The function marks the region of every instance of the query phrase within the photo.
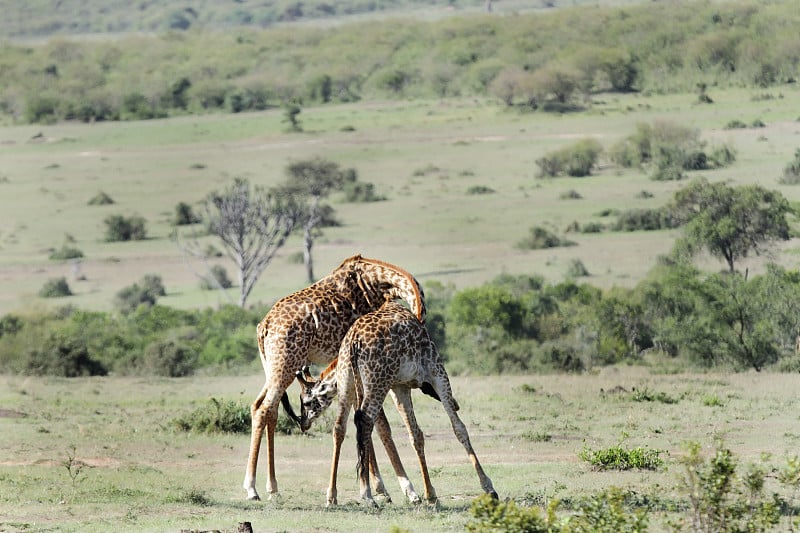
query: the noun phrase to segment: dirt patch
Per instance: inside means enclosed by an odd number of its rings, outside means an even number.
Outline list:
[[[21,412],[12,410],[4,409],[0,409],[0,418],[24,418],[28,416],[26,413]]]

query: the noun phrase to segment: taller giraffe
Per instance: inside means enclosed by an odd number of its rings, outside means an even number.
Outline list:
[[[337,356],[341,342],[350,327],[357,318],[381,307],[386,300],[401,299],[406,301],[417,318],[424,322],[426,311],[423,292],[417,280],[406,271],[389,263],[356,255],[343,261],[341,265],[325,277],[308,287],[278,300],[257,327],[257,339],[261,361],[265,374],[265,384],[251,406],[252,425],[250,450],[243,486],[250,500],[260,500],[256,487],[256,470],[262,438],[266,427],[268,465],[266,489],[270,498],[278,492],[274,462],[274,438],[279,402],[301,367],[310,363],[326,365]]]

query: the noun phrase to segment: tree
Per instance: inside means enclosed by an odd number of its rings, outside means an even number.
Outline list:
[[[315,237],[319,235],[318,228],[323,220],[324,208],[321,204],[322,199],[327,197],[331,192],[342,188],[345,180],[345,174],[335,162],[317,156],[309,159],[295,161],[289,164],[286,169],[287,181],[278,190],[280,194],[293,198],[295,203],[300,206],[303,212],[301,218],[304,235],[304,263],[307,273],[308,281],[312,284],[315,280],[313,269],[312,248]]]
[[[711,183],[700,177],[677,192],[671,207],[675,216],[686,224],[684,235],[676,244],[677,250],[692,255],[705,248],[712,256],[723,259],[731,272],[735,271],[736,262],[752,253],[759,255],[768,250],[773,241],[789,239],[789,228],[786,216],[793,212],[788,200],[779,192],[767,190],[757,185],[731,187],[723,183]]]
[[[299,218],[300,212],[291,198],[271,194],[258,187],[252,187],[246,179],[237,178],[224,191],[211,193],[203,203],[201,218],[209,234],[216,236],[221,240],[226,253],[235,263],[238,272],[240,292],[238,305],[243,308],[255,284],[296,225]],[[203,257],[195,237],[192,244],[183,248],[196,257]]]

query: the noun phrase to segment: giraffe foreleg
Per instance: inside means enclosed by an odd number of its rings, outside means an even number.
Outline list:
[[[455,436],[465,449],[470,460],[479,478],[481,486],[485,493],[489,494],[496,500],[498,497],[491,480],[484,471],[475,453],[470,441],[467,429],[457,413],[459,407],[452,395],[452,391],[449,383],[449,379],[445,376],[435,386],[441,398],[443,406],[450,420]]]

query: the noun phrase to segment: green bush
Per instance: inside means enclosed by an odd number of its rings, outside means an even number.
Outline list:
[[[630,449],[624,448],[619,444],[605,449],[594,450],[584,447],[579,454],[580,458],[599,470],[629,470],[633,469],[646,470],[656,470],[664,465],[664,461],[660,456],[666,450],[661,450],[638,447]]]
[[[147,346],[143,354],[142,365],[145,374],[171,377],[184,377],[192,374],[196,366],[197,358],[196,348],[184,342],[172,340],[154,342]]]
[[[679,221],[665,208],[643,208],[639,209],[632,209],[624,211],[618,215],[616,222],[612,224],[610,228],[614,231],[653,231],[665,229],[671,229],[679,226]]]
[[[88,205],[107,205],[114,204],[114,201],[109,195],[102,191],[100,191],[93,197],[88,201]]]
[[[45,282],[45,283],[39,292],[39,296],[46,298],[53,298],[70,296],[73,294],[69,286],[65,277],[61,277],[57,278],[52,278]]]
[[[200,222],[200,218],[195,214],[191,206],[184,202],[179,202],[175,207],[175,215],[173,221],[173,225],[191,225]]]
[[[783,176],[779,180],[780,183],[794,185],[800,183],[800,148],[795,150],[794,160],[789,163],[784,169]]]
[[[489,187],[480,185],[475,185],[477,186],[472,186],[467,189],[467,195],[482,195],[495,193],[495,190]]]
[[[213,397],[205,404],[199,407],[192,412],[173,420],[173,426],[182,431],[190,431],[204,433],[249,433],[251,429],[251,421],[250,408],[237,402],[220,400]]]
[[[580,259],[575,258],[570,261],[566,273],[567,277],[574,278],[591,276],[588,270]]]
[[[467,531],[474,533],[551,533],[558,530],[555,512],[558,503],[553,503],[548,509],[547,514],[543,516],[539,509],[534,507],[520,507],[512,500],[500,501],[485,494],[473,500],[470,510],[471,521],[466,524]]]
[[[218,288],[226,289],[232,287],[232,282],[228,276],[227,271],[222,265],[213,265],[210,270],[209,276],[214,279],[207,278],[203,278],[200,283],[201,290],[214,290]]]
[[[150,274],[144,276],[140,283],[135,283],[120,290],[115,296],[114,305],[117,310],[125,314],[136,310],[140,305],[144,305],[148,307],[155,305],[157,298],[166,294],[166,292],[162,282],[160,276]]]
[[[745,475],[737,475],[738,462],[730,451],[718,440],[714,455],[705,461],[700,453],[701,448],[699,442],[688,443],[688,454],[678,461],[685,467],[681,485],[689,497],[690,508],[687,517],[680,518],[673,526],[675,531],[713,531],[722,533],[743,531],[752,532],[775,531],[774,527],[779,523],[781,504],[776,493],[769,499],[764,493],[766,472],[759,466],[752,467]]]
[[[84,257],[83,253],[79,248],[70,247],[66,245],[62,245],[60,249],[54,251],[50,254],[49,259],[54,260],[65,260],[76,259]]]
[[[146,237],[146,222],[144,218],[140,216],[125,217],[121,215],[109,215],[104,221],[106,228],[106,233],[105,240],[108,242],[114,242],[136,240],[144,240]]]
[[[62,331],[56,331],[49,334],[41,346],[30,349],[25,356],[23,373],[27,374],[66,377],[90,376],[107,374],[107,370],[101,363],[90,356],[89,350],[84,336],[79,334],[72,334]]]
[[[526,250],[533,250],[560,247],[573,246],[575,243],[566,239],[561,238],[545,228],[537,226],[530,228],[528,237],[518,242],[516,246],[521,249]]]
[[[596,139],[587,138],[555,151],[546,154],[535,162],[539,168],[539,177],[554,177],[563,174],[573,177],[584,177],[590,175],[597,162],[599,156],[603,151],[602,146]]]

